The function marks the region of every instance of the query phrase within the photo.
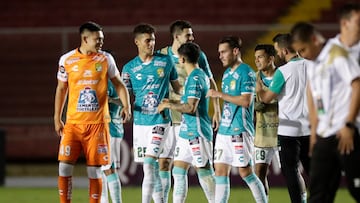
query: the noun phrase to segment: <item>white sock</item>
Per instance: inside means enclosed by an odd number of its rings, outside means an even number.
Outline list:
[[[108,192],[107,181],[106,176],[103,172],[102,174],[102,189],[101,198],[100,202],[103,203],[107,203],[109,202],[108,197]]]
[[[256,203],[267,203],[267,199],[264,187],[262,183],[258,177],[253,173],[251,173],[251,174],[244,178],[243,179],[247,184],[251,191]]]
[[[164,203],[167,203],[168,201],[168,197],[171,186],[171,172],[169,171],[160,171],[159,173],[161,180],[162,187],[163,191],[163,197]]]
[[[215,202],[218,203],[227,203],[229,199],[230,193],[230,180],[228,176],[215,176],[216,187],[215,196]]]
[[[172,171],[173,173],[174,182],[173,195],[173,203],[184,203],[187,195],[188,187],[188,181],[187,172],[185,169],[178,167],[174,166]]]
[[[122,202],[121,197],[121,183],[119,177],[116,173],[113,173],[108,176],[107,177],[107,181],[109,190],[112,203],[120,203]]]
[[[198,178],[201,186],[209,203],[214,203],[215,201],[215,180],[213,168],[205,169],[202,168],[197,170]]]
[[[303,192],[301,196],[302,196],[302,203],[307,203],[307,192]]]
[[[154,203],[163,202],[162,197],[162,191],[160,178],[158,170],[159,170],[159,166],[157,161],[153,158],[149,157],[145,157],[143,166],[144,176],[142,186],[142,203],[150,203],[153,196]],[[158,181],[158,184],[155,183]]]

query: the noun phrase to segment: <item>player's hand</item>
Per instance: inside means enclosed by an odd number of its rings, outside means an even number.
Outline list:
[[[310,135],[309,148],[309,157],[313,156],[312,155],[313,150],[315,143],[316,145],[317,139],[316,134],[313,135],[313,134]]]
[[[219,92],[213,89],[209,89],[209,91],[207,93],[206,97],[219,98],[221,98],[221,92]]]
[[[170,104],[169,99],[163,99],[159,105],[158,106],[158,113],[159,113],[163,112],[166,108],[170,108]]]
[[[132,115],[131,114],[131,108],[129,107],[123,107],[120,114],[121,114],[122,119],[122,123],[126,123],[126,122],[130,121]]]
[[[338,149],[342,155],[347,154],[347,155],[351,153],[354,149],[354,138],[355,130],[347,127],[346,126],[342,128],[338,132],[336,136],[337,136],[339,142],[338,145]]]
[[[55,130],[58,136],[60,137],[62,136],[62,132],[64,127],[64,124],[62,120],[56,120],[58,121],[54,121],[54,124]]]
[[[213,127],[214,131],[217,131],[220,125],[220,122],[221,116],[220,112],[215,112],[212,119],[212,129]]]
[[[256,85],[255,90],[256,92],[260,92],[263,88],[263,86],[260,80],[261,79],[257,79],[256,81]]]

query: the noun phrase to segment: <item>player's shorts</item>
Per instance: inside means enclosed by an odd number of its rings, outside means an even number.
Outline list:
[[[214,156],[214,163],[221,163],[230,165],[236,167],[245,167],[253,165],[252,160],[253,148],[253,137],[244,131],[241,135],[227,135],[217,134],[215,145]]]
[[[208,163],[212,164],[212,158],[213,152],[212,141],[209,141],[202,137],[198,137],[192,140],[185,139],[180,137],[177,138],[177,139],[174,157],[174,161],[182,161],[191,164],[196,167],[205,167]]]
[[[134,161],[137,162],[143,162],[145,155],[147,155],[155,157],[159,157],[160,154],[166,141],[169,131],[169,124],[160,124],[152,126],[136,125],[134,123],[133,128],[133,139]]]
[[[114,137],[110,136],[110,149],[111,153],[110,160],[111,164],[105,165],[100,168],[103,170],[107,170],[111,168],[116,169],[119,167],[120,167],[120,149],[121,141],[124,139],[119,137]]]
[[[169,127],[168,135],[165,142],[165,143],[161,152],[159,156],[159,158],[169,158],[173,159],[174,155],[175,145],[176,147],[176,141],[179,135],[180,129],[180,125],[178,124],[174,124],[170,126]]]
[[[96,124],[75,124],[67,123],[64,127],[60,143],[58,155],[58,160],[66,162],[75,163],[80,155],[82,150],[86,158],[87,165],[92,166],[108,165],[110,160],[109,157],[110,153],[109,148],[109,127],[108,123]]]
[[[256,147],[255,145],[255,149],[254,158],[255,164],[260,163],[264,163],[270,165],[271,162],[274,157],[276,158],[276,156],[278,153],[278,147]]]

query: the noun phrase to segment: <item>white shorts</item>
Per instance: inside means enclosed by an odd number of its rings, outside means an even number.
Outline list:
[[[252,160],[253,149],[254,147],[253,142],[254,138],[247,133],[243,133],[240,135],[232,135],[234,136],[227,135],[217,134],[215,145],[214,156],[214,163],[222,163],[230,165],[236,167],[245,167],[253,165]]]
[[[277,157],[278,153],[278,147],[256,147],[255,145],[255,151],[254,156],[255,164],[260,163],[265,163],[269,165],[274,157]]]
[[[121,142],[123,139],[124,138],[114,137],[110,137],[110,154],[111,162],[109,162],[113,164],[106,165],[101,167],[102,170],[107,170],[111,168],[111,167],[115,169],[119,167],[120,167],[120,148]]]
[[[180,125],[173,125],[169,127],[169,129],[168,134],[164,145],[162,150],[159,156],[159,158],[171,158],[171,160],[174,156],[174,152],[176,144],[176,140],[179,135],[180,129]]]
[[[196,167],[202,167],[206,166],[208,162],[212,165],[212,156],[213,152],[212,143],[211,141],[207,141],[205,138],[201,137],[196,138],[192,140],[185,139],[180,137],[177,138],[177,139],[174,158],[174,161],[182,161],[191,164]]]
[[[133,128],[133,139],[134,161],[137,162],[143,162],[145,155],[147,155],[155,157],[159,157],[160,153],[161,152],[166,141],[169,129],[169,124],[160,124],[152,126],[136,125],[134,123]]]

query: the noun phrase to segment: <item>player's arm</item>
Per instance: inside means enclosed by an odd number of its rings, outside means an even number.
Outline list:
[[[199,99],[197,98],[188,98],[188,102],[186,103],[173,103],[168,100],[164,100],[160,103],[158,107],[158,111],[161,112],[165,109],[168,109],[177,111],[183,113],[190,114],[194,114],[196,111],[199,103]]]
[[[123,108],[121,113],[123,117],[123,122],[130,120],[131,116],[131,109],[130,98],[129,93],[125,85],[122,81],[120,77],[120,74],[116,74],[115,77],[111,78],[111,81],[115,88],[122,104]]]
[[[64,127],[64,123],[61,119],[67,93],[68,87],[68,83],[60,80],[58,80],[58,83],[56,88],[54,110],[54,124],[55,130],[58,136],[61,136],[63,127]]]
[[[312,154],[313,148],[316,142],[316,131],[318,123],[317,111],[316,107],[314,103],[313,96],[312,96],[310,83],[308,82],[306,89],[307,99],[307,103],[309,112],[310,130],[311,130],[310,135],[309,156],[313,155]]]
[[[346,123],[351,125],[352,126],[345,125],[337,134],[337,136],[339,140],[338,149],[339,150],[341,154],[350,154],[354,149],[354,136],[356,128],[355,124],[356,118],[359,113],[360,105],[360,78],[355,78],[351,83],[352,92],[351,97],[349,112],[346,119]]]
[[[170,82],[173,89],[175,93],[181,95],[182,87],[178,80],[173,80]]]
[[[220,124],[221,114],[219,98],[216,97],[212,97],[211,99],[213,104],[214,112],[214,114],[212,120],[212,126],[216,132]],[[211,89],[218,91],[218,89],[215,81],[214,78],[210,78],[210,81]]]
[[[247,94],[247,93],[235,96],[234,96],[224,93],[211,89],[210,89],[207,94],[207,97],[218,98],[224,99],[223,100],[234,104],[240,106],[247,108],[249,107],[251,103],[253,98],[253,94],[251,93]]]

